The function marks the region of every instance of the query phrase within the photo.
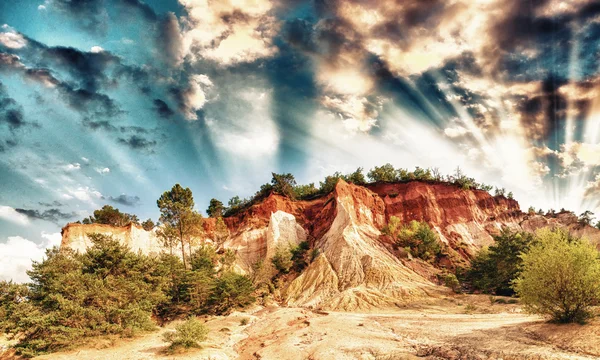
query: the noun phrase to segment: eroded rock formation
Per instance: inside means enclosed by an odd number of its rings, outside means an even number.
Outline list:
[[[386,183],[357,186],[340,180],[333,192],[310,201],[296,201],[274,194],[233,216],[224,218],[231,234],[222,246],[234,250],[237,255],[236,269],[241,272],[251,272],[254,264],[261,260],[269,260],[279,246],[294,246],[306,240],[320,254],[299,276],[288,283],[281,293],[288,304],[348,310],[389,305],[444,290],[431,282],[437,269],[421,261],[408,259],[398,254],[390,239],[381,235],[381,230],[393,215],[405,223],[415,220],[428,222],[438,233],[440,240],[448,245],[448,255],[440,264],[449,268],[466,261],[480,248],[492,244],[494,235],[506,227],[515,230],[534,231],[543,227],[562,227],[600,244],[600,231],[588,226],[582,226],[572,213],[561,213],[553,217],[524,214],[516,201],[477,190],[462,190],[452,184],[413,182],[392,184]],[[166,250],[161,245],[155,231],[148,232],[134,225],[120,228],[95,224],[91,225],[69,224],[63,230],[62,246],[82,251],[91,244],[88,234],[95,233],[111,234],[133,249],[148,254]],[[214,219],[207,219],[205,223],[206,241],[210,241],[215,226]]]

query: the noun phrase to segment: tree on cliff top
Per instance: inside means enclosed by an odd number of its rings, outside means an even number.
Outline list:
[[[136,215],[129,214],[120,212],[120,210],[109,205],[104,205],[102,208],[94,211],[93,216],[84,219],[83,222],[85,224],[90,224],[94,223],[111,225],[116,226],[125,226],[131,223],[139,225],[139,220]]]
[[[165,226],[173,228],[180,242],[183,262],[186,267],[185,243],[188,243],[191,257],[192,238],[201,234],[202,230],[202,218],[200,214],[193,210],[194,202],[192,192],[189,188],[183,188],[180,184],[176,184],[170,191],[165,191],[156,202],[161,212],[160,220]]]
[[[223,216],[223,214],[225,210],[225,208],[222,202],[214,198],[213,197],[210,201],[209,206],[206,211],[208,216],[217,218]]]

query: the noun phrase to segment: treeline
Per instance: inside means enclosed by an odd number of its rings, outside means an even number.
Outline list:
[[[254,301],[253,293],[254,289],[250,278],[232,272],[232,259],[216,253],[213,247],[203,246],[191,255],[190,266],[186,267],[180,258],[169,254],[148,256],[133,252],[111,237],[95,234],[90,236],[93,244],[86,253],[81,254],[65,249],[49,248],[43,261],[33,263],[32,270],[28,271],[31,281],[27,284],[16,284],[9,282],[0,282],[0,330],[18,341],[15,347],[18,354],[29,357],[79,345],[90,337],[108,335],[132,336],[141,331],[153,330],[156,326],[153,319],[163,322],[179,317],[202,314],[224,314],[235,308],[246,306]]]
[[[231,216],[265,198],[271,193],[276,193],[292,199],[307,200],[327,194],[333,191],[338,181],[342,179],[347,182],[359,185],[381,182],[395,183],[399,182],[420,181],[436,183],[448,183],[459,187],[464,190],[483,190],[489,192],[494,191],[494,196],[504,196],[510,199],[514,198],[512,192],[508,192],[503,188],[494,188],[493,186],[477,182],[474,178],[466,176],[459,167],[450,175],[442,175],[438,168],[426,168],[416,167],[413,171],[403,168],[395,168],[390,163],[380,166],[376,166],[364,174],[363,169],[359,167],[352,173],[344,174],[337,172],[328,176],[316,186],[315,183],[304,184],[297,184],[294,175],[290,173],[282,174],[272,173],[272,178],[270,183],[263,184],[260,188],[252,197],[243,199],[236,195],[228,201],[227,206],[217,199],[211,199],[207,214],[211,216]]]

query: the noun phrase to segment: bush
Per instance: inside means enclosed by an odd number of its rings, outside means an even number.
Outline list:
[[[412,255],[428,261],[434,260],[441,252],[441,246],[439,243],[437,234],[431,229],[427,223],[412,220],[409,224],[404,226],[397,230],[395,236],[397,240],[397,245],[401,247],[409,247]]]
[[[180,325],[176,326],[175,331],[168,332],[163,335],[163,340],[170,343],[170,348],[173,349],[179,347],[188,349],[194,347],[200,347],[200,343],[206,340],[208,335],[209,330],[205,325],[195,318],[190,318]]]
[[[210,296],[211,313],[222,314],[229,312],[231,309],[244,307],[254,302],[255,299],[252,295],[254,288],[252,282],[248,277],[231,272],[225,272],[216,281],[214,289]]]
[[[280,273],[287,274],[290,270],[294,264],[292,257],[293,255],[288,246],[282,246],[277,247],[276,251],[271,261],[276,270]]]
[[[451,289],[456,293],[461,293],[461,285],[456,276],[456,275],[449,273],[446,273],[438,275],[438,279],[447,287]]]
[[[517,233],[511,232],[507,229],[504,229],[499,236],[494,236],[495,244],[486,249],[481,250],[472,261],[470,269],[465,273],[465,280],[475,289],[487,293],[505,296],[510,296],[514,295],[514,291],[512,287],[513,280],[517,278],[520,271],[521,259],[520,254],[526,251],[533,240],[533,235],[529,233]]]
[[[514,283],[514,288],[528,312],[548,316],[558,322],[582,322],[591,316],[591,306],[600,304],[600,262],[598,250],[584,240],[574,240],[563,230],[553,230],[544,229],[536,233],[536,242],[521,256],[523,264],[521,273]]]

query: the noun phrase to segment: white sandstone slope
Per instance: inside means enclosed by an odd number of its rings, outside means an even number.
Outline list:
[[[373,198],[368,190],[352,188],[347,184],[340,182],[336,188],[336,213],[334,221],[324,236],[316,241],[315,246],[322,254],[297,278],[287,287],[286,296],[288,305],[302,305],[331,309],[350,310],[391,305],[410,298],[425,296],[429,292],[434,291],[436,286],[402,264],[379,240],[380,231],[378,224],[384,223],[383,212],[372,210],[383,210],[383,202],[378,198]]]

